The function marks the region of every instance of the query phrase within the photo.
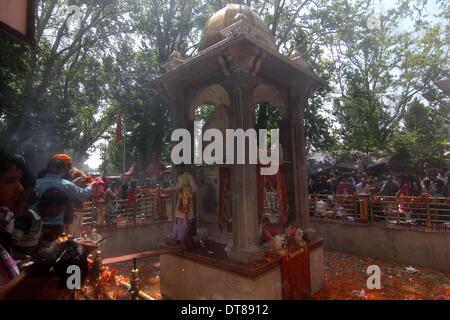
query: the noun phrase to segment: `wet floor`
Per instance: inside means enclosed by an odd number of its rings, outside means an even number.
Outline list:
[[[439,300],[450,299],[450,273],[444,272],[429,268],[413,266],[366,257],[354,255],[333,251],[326,251],[325,258],[326,265],[325,276],[325,284],[321,291],[314,295],[314,299],[362,300],[367,299],[398,300],[414,300],[418,299],[433,300]],[[367,289],[367,280],[370,275],[367,272],[367,268],[372,265],[376,265],[380,267],[381,273],[380,281],[381,289],[375,289],[371,290]]]
[[[326,251],[325,256],[326,267],[325,272],[325,283],[323,288],[313,296],[313,299],[324,300],[357,300],[370,299],[405,300],[426,299],[439,300],[450,299],[450,273],[439,271],[434,269],[407,265],[333,251]],[[140,284],[143,291],[155,299],[161,299],[159,282],[159,257],[139,259],[137,263],[140,271]],[[367,268],[372,265],[380,266],[381,273],[381,289],[367,290]],[[132,266],[132,261],[128,261],[109,266],[111,269],[115,269],[128,281]],[[111,293],[118,299],[129,299],[129,295],[125,289],[111,289]]]

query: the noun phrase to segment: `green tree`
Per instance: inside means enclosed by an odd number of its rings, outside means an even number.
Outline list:
[[[418,168],[423,168],[426,163],[432,167],[438,167],[446,165],[449,159],[444,156],[444,152],[446,145],[446,136],[444,132],[450,122],[449,116],[444,114],[439,110],[430,106],[426,106],[416,99],[408,105],[404,120],[404,126],[395,137],[393,143],[393,150],[397,156],[403,159],[409,167]]]
[[[367,160],[367,156],[378,155],[387,151],[395,133],[401,124],[408,105],[416,96],[430,90],[435,90],[434,82],[449,75],[448,43],[449,45],[448,29],[439,22],[434,22],[427,17],[423,9],[426,2],[420,1],[401,1],[397,7],[388,11],[380,17],[378,26],[374,28],[366,23],[373,13],[371,9],[372,1],[358,1],[352,4],[345,1],[337,2],[334,6],[337,18],[341,21],[336,33],[330,36],[329,43],[330,52],[336,64],[334,81],[336,90],[339,94],[334,101],[334,112],[338,125],[338,132],[343,149],[360,152]],[[413,24],[409,29],[403,26],[408,23]],[[404,17],[415,17],[412,22]]]
[[[102,80],[102,71],[101,58],[112,36],[120,30],[124,33],[125,29],[119,22],[118,16],[123,8],[120,1],[72,1],[68,3],[62,0],[38,1],[38,13],[36,19],[36,46],[29,48],[26,55],[26,70],[20,104],[17,109],[17,117],[11,117],[6,130],[11,138],[7,143],[10,149],[25,156],[32,168],[36,170],[44,165],[47,158],[51,153],[70,149],[76,161],[80,161],[101,135],[111,118],[108,108],[108,102],[102,91],[108,88]],[[70,13],[66,11],[69,4],[79,5],[81,9],[81,21],[78,27],[74,21],[70,30],[67,23]]]
[[[0,57],[0,141],[1,146],[11,152],[15,151],[10,142],[12,136],[9,130],[18,120],[21,116],[20,107],[23,101],[23,93],[24,81],[27,70],[26,54],[27,48],[5,34],[0,32],[0,46],[2,49]]]
[[[126,68],[130,68],[129,75],[144,71],[145,68],[136,67],[136,62],[133,57],[137,54],[147,57],[146,69],[151,76],[160,72],[159,67],[175,49],[182,55],[187,57],[196,53],[202,30],[208,18],[215,12],[224,7],[227,1],[190,1],[182,0],[166,1],[135,1],[130,4],[130,16],[135,38],[139,39],[139,46],[130,47],[125,53],[126,61],[114,61],[115,66],[122,66],[115,74],[124,74]],[[133,88],[127,86],[126,90],[121,90],[114,93],[114,99],[118,109],[124,114],[127,128],[132,128],[128,142],[129,148],[135,148],[127,152],[127,158],[139,163],[139,168],[143,168],[148,162],[150,153],[154,153],[158,156],[168,159],[170,144],[168,132],[170,127],[170,116],[165,108],[156,97],[146,100],[148,104],[136,106],[133,102],[141,95]],[[312,34],[316,34],[324,30],[318,25],[319,18],[313,15],[306,14],[308,10],[318,2],[307,0],[301,3],[294,1],[277,1],[273,4],[266,1],[247,1],[247,5],[252,6],[268,23],[277,40],[277,44],[287,55],[294,47],[289,39],[304,29],[309,29],[302,34],[302,39],[309,44],[305,39]],[[330,145],[331,137],[330,125],[326,120],[322,107],[321,98],[313,99],[312,107],[308,108],[306,125],[308,133],[308,142],[315,144],[317,148],[323,148]],[[277,125],[272,109],[263,104],[257,110],[257,126],[266,127],[268,122]],[[103,167],[115,168],[120,171],[121,163],[115,156],[120,158],[121,152],[115,152],[117,146],[113,145],[110,152],[108,146],[104,146],[103,158],[105,162],[114,162],[116,165],[105,163]],[[318,42],[314,45],[310,44],[305,52],[306,57],[320,65],[320,54],[317,50]],[[144,119],[142,113],[138,118],[132,115],[143,108],[151,116]],[[307,27],[313,23],[308,21],[314,21],[316,27]],[[323,70],[330,66],[322,63]],[[324,6],[326,1],[321,1],[319,6]]]

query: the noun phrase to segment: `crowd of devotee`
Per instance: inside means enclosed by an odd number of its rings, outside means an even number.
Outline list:
[[[63,154],[58,154],[49,159],[47,166],[35,178],[23,158],[0,151],[0,299],[57,299],[69,297],[72,293],[66,284],[67,280],[70,275],[67,271],[68,266],[78,266],[80,284],[88,277],[89,266],[88,254],[97,247],[92,241],[65,236],[74,220],[74,208],[84,201],[91,198],[102,184],[101,179],[86,176],[72,166],[70,156]]]
[[[64,298],[71,293],[65,284],[68,276],[66,270],[68,265],[76,265],[80,267],[82,280],[87,279],[89,267],[88,254],[97,247],[94,242],[68,236],[75,218],[75,211],[88,200],[97,208],[108,208],[110,202],[120,201],[124,210],[131,210],[143,193],[137,181],[123,176],[117,179],[109,179],[96,174],[88,175],[73,166],[71,157],[66,154],[55,154],[48,160],[47,165],[34,177],[23,158],[0,151],[0,299]],[[437,197],[450,197],[450,172],[446,167],[418,175],[394,175],[389,173],[376,175],[354,171],[348,174],[331,171],[326,174],[317,174],[309,178],[309,194],[340,195],[420,196]],[[96,220],[100,225],[106,218],[102,210],[98,210]],[[188,226],[182,227],[176,224],[178,233],[185,233]],[[144,189],[148,186],[143,182]]]
[[[92,263],[87,256],[98,246],[92,241],[72,236],[77,215],[88,202],[96,213],[95,220],[97,226],[105,225],[111,213],[120,214],[129,212],[135,214],[139,211],[138,199],[146,196],[147,189],[168,185],[161,174],[153,181],[145,180],[141,185],[130,175],[124,174],[118,177],[102,177],[98,174],[88,174],[73,166],[70,154],[54,154],[48,161],[46,166],[35,175],[28,168],[25,160],[20,156],[8,154],[0,150],[0,299],[51,299],[68,298],[74,293],[67,289],[66,282],[68,278],[67,267],[75,265],[81,269],[80,280],[82,284],[87,277]]]
[[[315,194],[338,195],[369,195],[392,196],[397,196],[401,194],[404,196],[421,196],[444,197],[450,197],[450,170],[444,167],[438,169],[426,171],[421,174],[402,174],[397,175],[388,172],[377,174],[371,174],[354,170],[350,173],[344,174],[337,171],[332,171],[325,174],[318,174],[314,175],[309,178],[309,194]]]
[[[345,216],[353,222],[356,217],[361,221],[386,220],[395,223],[422,224],[428,226],[432,225],[450,228],[450,211],[448,206],[450,198],[450,172],[446,167],[433,170],[428,170],[420,174],[402,174],[396,175],[389,172],[377,174],[370,174],[366,172],[359,172],[355,170],[350,173],[344,174],[334,171],[323,174],[314,175],[309,178],[310,208],[310,214],[318,216],[330,216],[327,212],[331,212],[331,216],[341,218]]]

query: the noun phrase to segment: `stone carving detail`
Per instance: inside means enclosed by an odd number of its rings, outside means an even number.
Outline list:
[[[184,60],[181,55],[178,51],[173,51],[169,57],[168,61],[163,64],[162,67],[167,71],[171,70],[182,64],[184,61]]]
[[[232,74],[240,73],[244,73],[248,74],[252,76],[256,76],[260,70],[262,62],[266,55],[263,51],[255,46],[254,50],[248,54],[243,56],[241,52],[230,51],[226,51],[218,57],[218,61],[222,68],[224,75],[228,77]]]
[[[229,38],[230,38],[243,34],[245,34],[255,39],[256,39],[256,35],[258,31],[244,19],[244,17],[239,15],[243,15],[244,14],[239,14],[235,17],[239,20],[231,25],[222,30],[221,29],[221,33],[224,37]]]

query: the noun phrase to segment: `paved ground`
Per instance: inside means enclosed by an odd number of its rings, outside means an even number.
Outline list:
[[[407,268],[411,266],[364,257],[332,251],[326,251],[325,259],[326,264],[325,287],[312,298],[325,300],[334,299],[342,300],[383,299],[397,300],[410,299],[445,299],[450,300],[450,273],[445,273],[432,269],[413,266],[412,270]],[[155,299],[161,299],[159,288],[159,257],[154,258],[144,258],[138,260],[138,268],[140,269],[141,289]],[[381,270],[381,290],[368,290],[366,286],[368,276],[366,270],[369,265],[378,265]],[[128,261],[110,265],[127,278],[132,268],[132,262]],[[114,292],[118,299],[128,299],[129,295],[122,289]]]
[[[325,259],[326,265],[325,285],[323,289],[314,296],[314,299],[328,299],[348,300],[355,299],[359,300],[368,299],[387,299],[391,300],[418,299],[445,299],[450,300],[450,273],[441,272],[435,269],[412,266],[365,257],[347,254],[334,251],[326,251]],[[379,265],[381,272],[381,290],[367,290],[366,283],[368,278],[367,269],[371,265]]]

